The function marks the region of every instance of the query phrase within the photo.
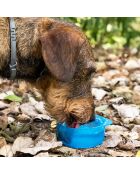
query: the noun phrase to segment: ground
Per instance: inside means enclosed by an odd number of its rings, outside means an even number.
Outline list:
[[[139,150],[140,146],[140,64],[139,53],[137,49],[115,50],[105,50],[101,48],[94,49],[97,68],[97,71],[92,80],[92,93],[95,99],[95,109],[96,113],[112,120],[114,123],[106,128],[105,139],[104,143],[100,146],[96,148],[77,150],[62,146],[62,143],[56,139],[56,120],[50,117],[49,113],[44,108],[44,103],[37,89],[30,87],[30,85],[22,81],[18,81],[12,82],[4,79],[0,79],[0,156],[52,156],[50,157],[59,156],[75,156],[79,157],[84,156],[89,157],[124,156],[128,157],[135,156]]]

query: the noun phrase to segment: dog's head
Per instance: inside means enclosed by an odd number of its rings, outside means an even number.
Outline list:
[[[84,62],[86,58],[85,57],[89,58],[90,54],[88,47],[87,50],[83,46],[87,40],[85,36],[80,30],[73,26],[68,24],[68,25],[63,23],[54,21],[54,20],[50,21],[52,20],[44,22],[41,26],[40,33],[40,38],[42,53],[43,58],[46,65],[49,71],[54,78],[59,81],[64,82],[71,82],[76,71],[77,65],[77,61],[78,63],[79,59],[83,59],[83,63]],[[83,101],[79,100],[74,101],[75,103],[77,102],[78,111],[72,104],[68,112],[76,113],[77,117],[75,118],[80,118],[80,114],[85,113],[84,114],[87,122],[88,120],[86,116],[86,111],[88,111],[87,115],[88,114],[92,112],[92,108],[89,103],[91,103],[87,97],[87,108]],[[89,65],[87,62],[87,70],[88,68],[88,67],[92,61],[89,61]],[[81,111],[83,107],[84,108],[82,112],[80,113],[80,109]],[[91,69],[89,67],[89,70],[91,74]],[[84,122],[84,119],[81,121],[79,122]],[[81,73],[81,77],[82,76],[82,72],[78,72]],[[83,88],[85,88],[85,85],[83,85]],[[85,68],[86,70],[86,67],[81,67]],[[81,90],[82,92],[82,89],[78,89]],[[90,92],[90,88],[89,91],[87,92]],[[94,71],[94,66],[93,69]],[[82,103],[81,105],[79,104]],[[90,120],[90,115],[89,118]]]

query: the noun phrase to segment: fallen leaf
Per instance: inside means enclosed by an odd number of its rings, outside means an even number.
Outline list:
[[[13,147],[12,145],[12,150],[15,155],[17,153],[15,152],[20,152],[29,154],[33,155],[37,155],[36,154],[41,151],[46,151],[52,148],[53,148],[57,147],[62,146],[62,142],[57,141],[59,142],[54,141],[54,140],[49,142],[47,141],[41,140],[36,143],[29,137],[18,137],[14,142]]]
[[[120,75],[121,72],[119,70],[113,69],[108,71],[107,70],[104,74],[103,72],[103,77],[105,77],[105,79],[110,80],[115,76],[118,75]]]
[[[7,144],[6,141],[4,137],[0,137],[0,148],[1,148]]]
[[[5,109],[9,107],[9,104],[7,104],[2,101],[0,101],[0,108],[1,110]]]
[[[22,149],[26,148],[33,147],[34,143],[35,142],[31,139],[33,138],[27,137],[20,137],[16,138],[16,139],[13,144],[12,149],[14,155],[16,152],[21,152]]]
[[[27,115],[23,113],[21,114],[19,114],[16,118],[19,122],[23,123],[27,123],[30,122],[31,118]]]
[[[106,147],[116,147],[122,140],[121,136],[114,133],[112,134],[110,134],[106,135],[105,142],[104,140],[103,146]]]
[[[127,86],[129,82],[129,79],[125,77],[118,77],[114,78],[108,83],[113,86],[118,85],[123,86]]]
[[[8,95],[3,99],[15,102],[21,102],[22,100],[22,98],[18,96],[17,97],[14,93],[14,95]]]
[[[49,121],[50,120],[51,122],[52,118],[48,115],[42,114],[38,114],[34,116],[33,119],[36,120],[48,120]]]
[[[23,114],[24,113],[26,115],[32,116],[36,116],[38,114],[36,110],[33,105],[32,105],[29,103],[25,103],[21,105],[20,104],[20,108]]]
[[[134,123],[140,125],[140,116],[139,116],[134,119]]]
[[[41,114],[45,114],[43,115],[47,114],[47,113],[44,106],[44,102],[40,101],[41,102],[37,102],[34,106],[37,111]]]
[[[108,109],[108,105],[103,105],[99,106],[95,108],[95,112],[105,114],[105,115],[108,114],[107,109]]]
[[[12,157],[13,155],[12,149],[12,145],[6,145],[1,148],[0,149],[0,155],[1,155],[5,157]]]
[[[134,72],[130,74],[130,79],[131,81],[140,83],[140,70],[138,70],[134,71]]]
[[[126,100],[131,101],[132,99],[132,94],[133,94],[129,87],[127,86],[125,86],[121,87],[123,86],[119,86],[115,88],[112,92],[112,94],[118,97],[122,97],[128,99]]]
[[[101,62],[96,62],[96,70],[97,72],[100,71],[107,69],[107,66],[105,62],[103,61]]]
[[[133,90],[132,102],[135,104],[140,105],[140,86],[135,86]]]
[[[103,98],[107,93],[105,90],[96,88],[92,88],[91,90],[93,97],[94,95],[97,100],[102,100]]]
[[[4,115],[0,116],[0,127],[1,129],[5,129],[7,127],[8,123],[8,119],[7,115],[3,114]]]
[[[140,112],[139,108],[135,105],[130,105],[126,104],[118,105],[113,104],[112,106],[118,111],[119,116],[126,118],[128,117],[133,118],[137,117],[138,115],[139,117]]]
[[[127,138],[131,140],[139,140],[140,136],[138,135],[140,134],[134,131],[132,131],[128,133]]]
[[[10,124],[14,122],[16,120],[12,117],[8,116],[8,124]]]
[[[106,87],[108,84],[107,79],[106,81],[105,77],[101,76],[99,76],[95,78],[92,78],[92,87]]]
[[[131,117],[133,118],[129,117],[125,118],[126,117],[121,117],[121,119],[124,125],[125,124],[130,125],[130,123],[133,123],[135,118]]]
[[[71,148],[63,146],[61,147],[60,147],[55,150],[57,153],[61,153],[70,155],[74,155],[75,157],[76,153],[76,149]]]
[[[120,104],[124,103],[124,98],[122,97],[115,97],[117,98],[113,98],[109,100],[110,103],[115,104]]]
[[[123,150],[133,150],[138,147],[140,147],[140,141],[134,140],[129,140],[125,143],[121,143],[119,144],[119,148]]]
[[[130,151],[126,151],[128,152],[124,151],[118,150],[120,151],[113,150],[109,149],[111,150],[108,150],[108,154],[109,154],[114,157],[132,157],[134,154]]]
[[[129,59],[125,65],[124,67],[129,70],[133,70],[139,68],[140,68],[140,63],[139,59]]]
[[[17,115],[20,113],[19,108],[20,104],[16,102],[11,102],[9,108],[9,114],[10,114],[14,115],[12,114]]]
[[[44,130],[44,129],[40,131],[38,136],[35,140],[35,142],[39,142],[40,140],[49,141],[49,142],[53,141],[57,141],[56,134],[51,132],[52,131],[46,130]]]
[[[33,157],[49,157],[49,153],[47,152],[42,152],[40,153],[39,153]]]
[[[116,133],[121,132],[125,132],[129,130],[123,126],[115,125],[110,125],[106,127],[106,131],[112,131],[110,132],[114,131]]]
[[[9,91],[1,93],[0,94],[0,99],[3,100],[6,96],[10,95],[14,95],[13,91]]]
[[[54,142],[49,142],[42,140],[41,140],[33,147],[28,147],[20,149],[20,152],[27,153],[34,155],[41,151],[47,151],[47,150],[61,146],[62,146],[62,142],[56,142],[52,141]]]

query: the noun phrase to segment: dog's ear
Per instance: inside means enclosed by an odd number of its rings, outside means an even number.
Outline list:
[[[61,81],[67,82],[71,80],[74,74],[76,67],[79,54],[81,46],[84,41],[78,32],[74,31],[73,29],[69,28],[59,27],[61,28],[56,27],[56,28],[49,31],[40,38],[41,43],[42,47],[42,52],[43,58],[47,67],[53,76],[57,79]]]

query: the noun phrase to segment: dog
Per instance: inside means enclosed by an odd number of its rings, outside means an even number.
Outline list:
[[[94,103],[93,98],[91,92],[91,77],[95,71],[95,65],[92,47],[89,42],[85,35],[80,29],[80,28],[71,23],[64,22],[58,19],[48,18],[14,18],[16,29],[16,34],[17,64],[17,68],[16,79],[23,79],[31,82],[35,87],[39,89],[43,97],[46,104],[46,107],[50,114],[54,117],[60,122],[66,121],[69,125],[75,121],[81,124],[85,123],[94,118]],[[10,39],[9,18],[3,18],[3,16],[0,20],[0,76],[3,78],[8,78],[9,80],[10,74],[9,66],[10,60]]]

